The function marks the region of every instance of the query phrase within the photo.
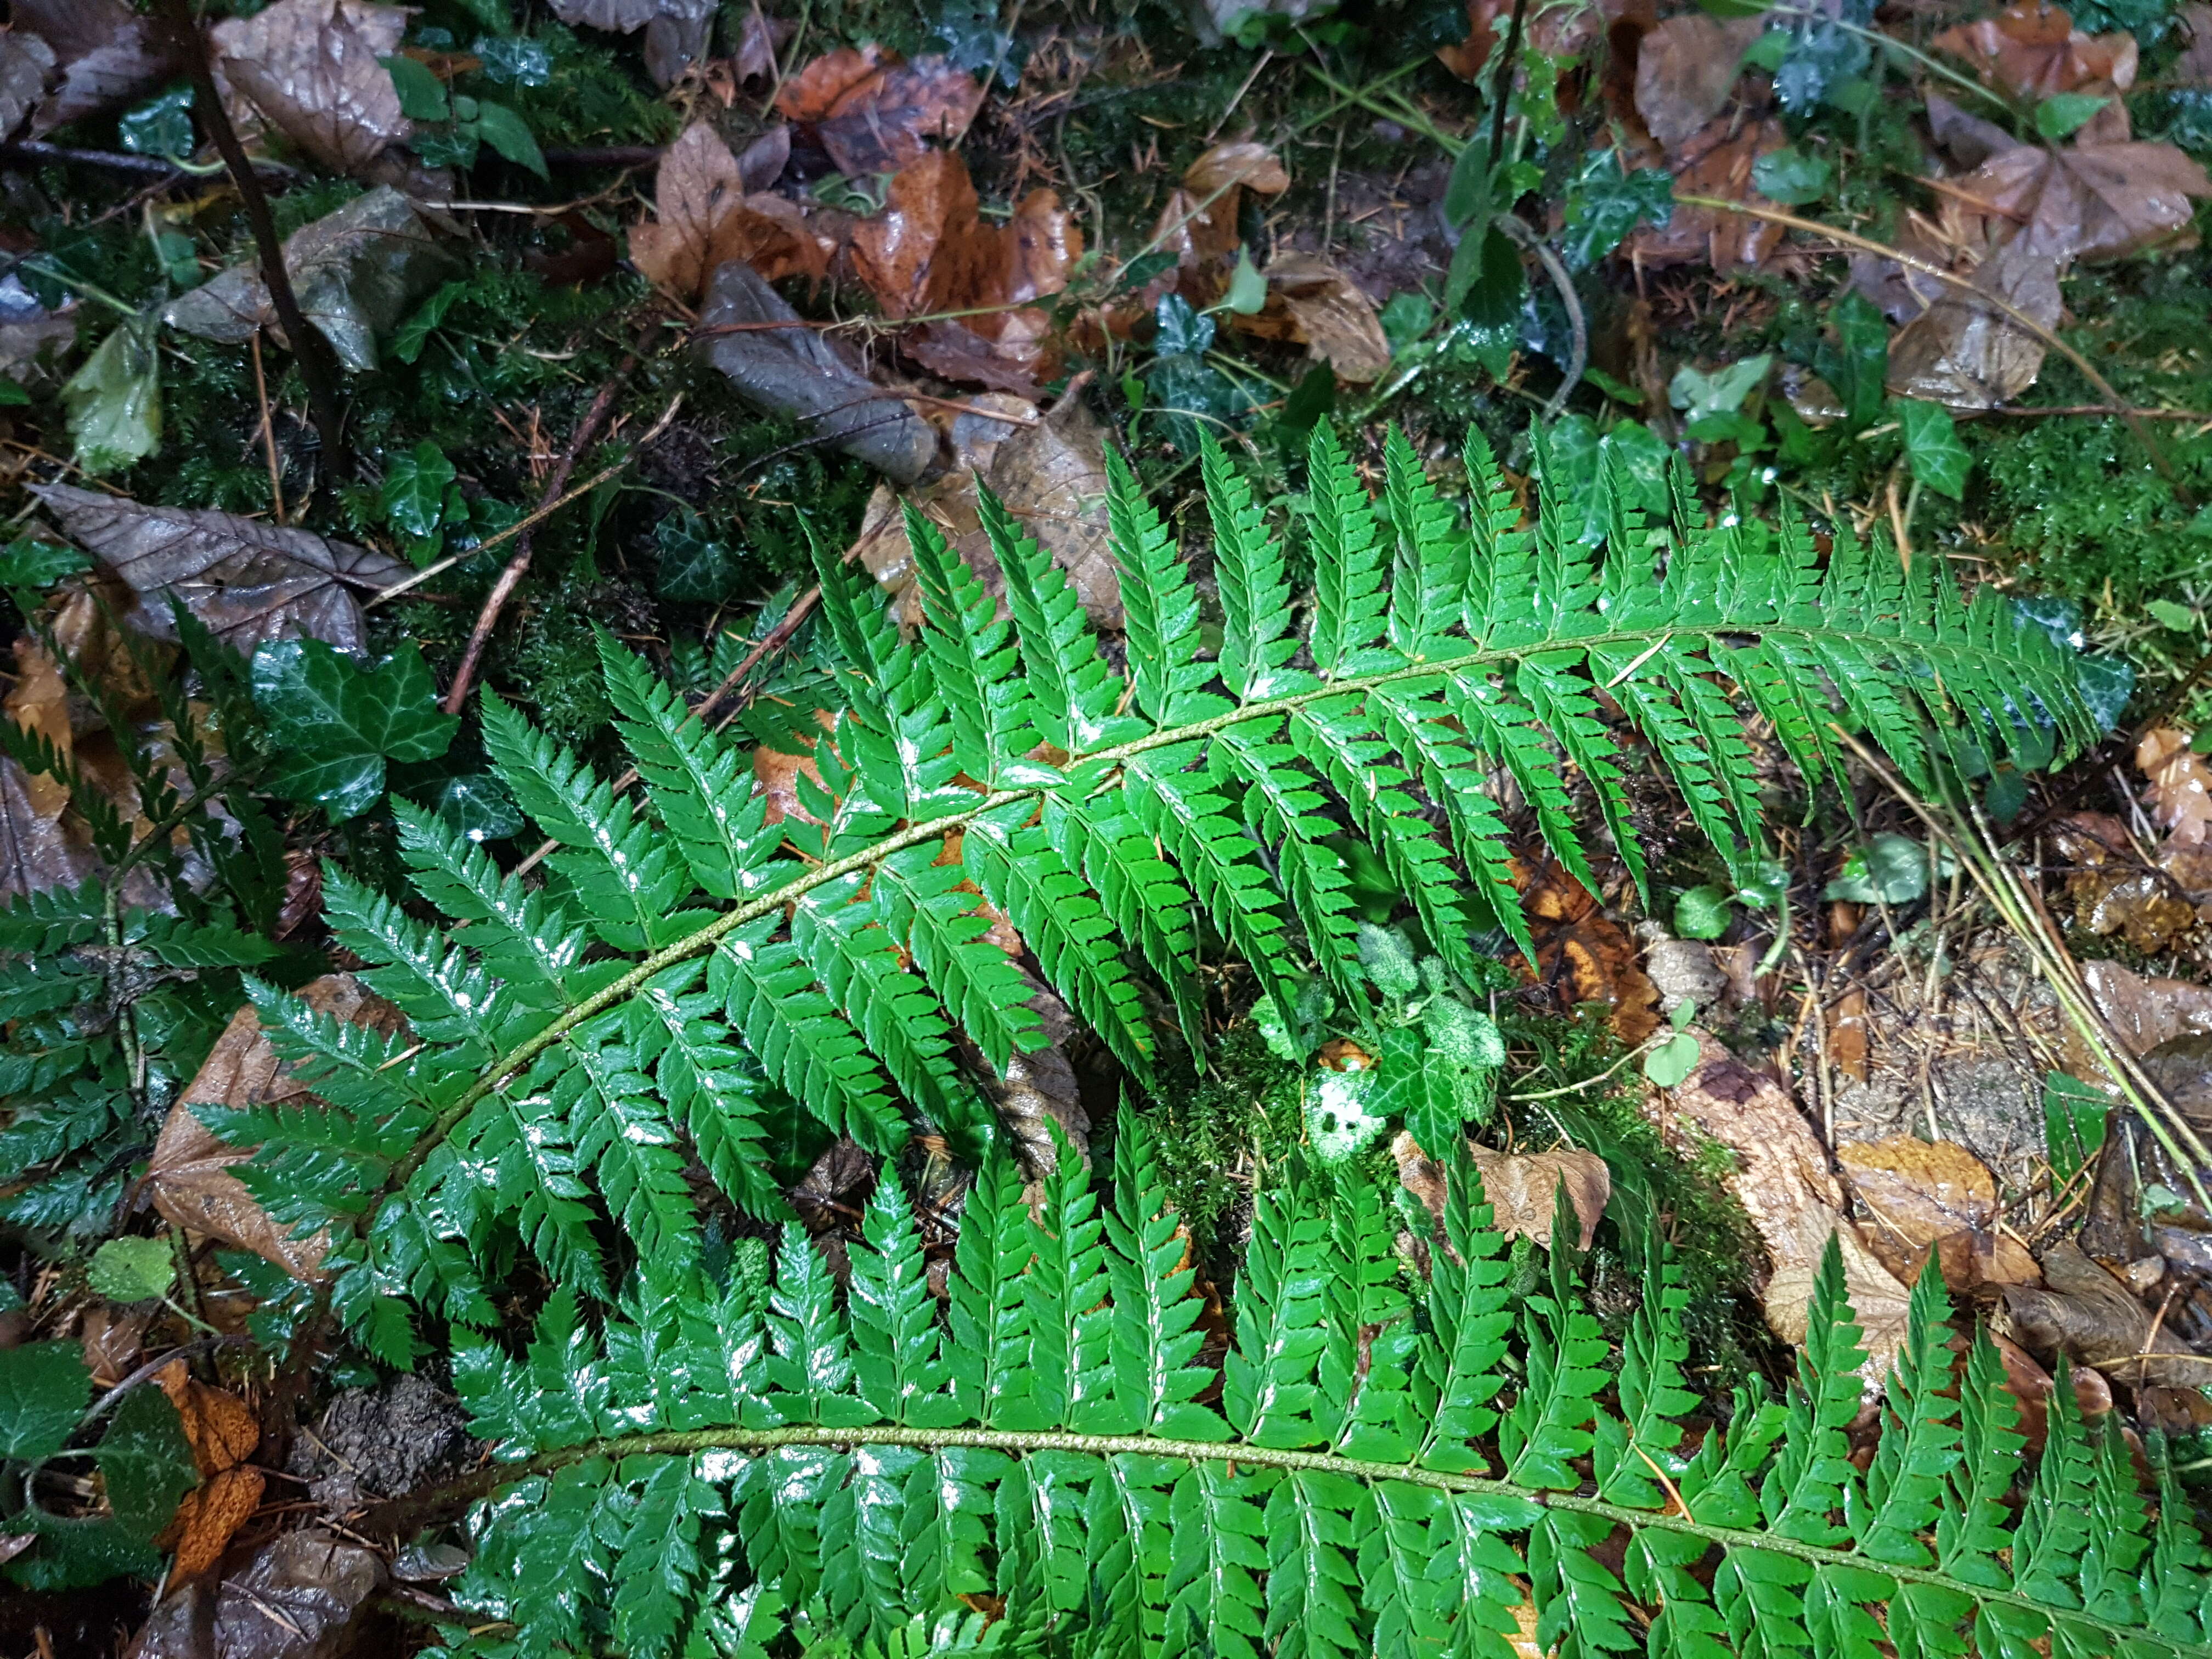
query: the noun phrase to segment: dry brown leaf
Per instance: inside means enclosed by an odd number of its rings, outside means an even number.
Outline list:
[[[810,129],[842,173],[856,177],[896,173],[922,157],[932,141],[947,146],[958,143],[981,107],[985,88],[942,56],[931,54],[908,62],[872,43],[861,48],[842,47],[812,61],[784,84],[775,106],[787,118]]]
[[[1553,860],[1533,874],[1516,859],[1513,876],[1521,890],[1522,909],[1536,946],[1537,982],[1556,988],[1563,1002],[1571,1005],[1594,1002],[1609,1006],[1613,1031],[1625,1043],[1638,1044],[1658,1028],[1657,989],[1638,964],[1634,942],[1620,925],[1604,914],[1596,899]]]
[[[816,235],[799,205],[763,190],[748,191],[747,167],[708,122],[699,121],[688,127],[664,155],[657,175],[655,220],[639,224],[629,234],[631,259],[649,282],[686,301],[697,299],[718,266],[729,260],[746,261],[769,282],[799,274],[817,280],[825,276],[834,246]],[[781,128],[783,152],[787,156],[787,130]]]
[[[1391,350],[1374,307],[1364,293],[1325,254],[1288,252],[1277,257],[1266,267],[1268,301],[1260,313],[1232,319],[1239,331],[1263,337],[1286,339],[1306,344],[1311,358],[1328,364],[1340,378],[1352,384],[1367,384],[1379,379],[1390,366]]]
[[[60,83],[33,114],[29,136],[37,138],[64,125],[127,106],[179,72],[173,48],[154,18],[137,13],[125,0],[13,0],[10,9],[14,27],[39,35],[52,48],[63,74]]]
[[[1887,388],[1897,394],[1972,410],[1998,407],[2034,382],[2048,348],[2042,337],[1966,292],[1947,285],[1925,312],[1899,331],[1890,343]],[[1974,289],[1998,299],[2047,328],[2055,328],[2062,313],[2058,261],[2016,239],[1997,248],[1973,273]]]
[[[164,1367],[155,1378],[175,1407],[201,1477],[204,1480],[244,1462],[259,1443],[260,1426],[252,1409],[239,1396],[201,1382],[191,1376],[181,1359]]]
[[[1241,141],[1214,145],[1190,165],[1179,187],[1171,192],[1156,227],[1152,246],[1177,254],[1180,266],[1196,269],[1224,263],[1234,255],[1242,240],[1237,228],[1244,190],[1267,196],[1279,195],[1289,187],[1290,178],[1276,152],[1256,141]]]
[[[217,1565],[235,1532],[256,1512],[265,1487],[265,1479],[259,1470],[246,1468],[226,1468],[185,1495],[162,1538],[174,1540],[174,1553],[168,1582],[179,1585],[191,1582]]]
[[[2073,27],[2067,11],[2036,0],[2016,0],[1995,16],[1954,27],[1936,36],[1931,45],[1970,62],[1985,82],[2033,102],[2063,93],[2112,94],[2132,86],[2138,62],[2138,46],[2133,34],[2119,32],[2094,37]]]
[[[2212,831],[2212,765],[2190,748],[2190,736],[2170,726],[2160,726],[2145,734],[2137,745],[2135,762],[2149,782],[2144,799],[2145,809],[2176,844],[2183,846],[2203,846]]]
[[[140,598],[131,623],[156,639],[175,637],[167,599],[173,594],[220,638],[247,656],[264,640],[308,635],[359,654],[367,649],[366,625],[353,589],[377,592],[408,574],[408,566],[391,555],[235,515],[209,510],[153,506],[58,484],[31,487],[65,533],[123,578]]]
[[[1749,16],[1723,20],[1695,12],[1665,19],[1644,35],[1638,48],[1634,97],[1636,106],[1652,137],[1669,150],[1684,143],[1715,117],[1728,102],[1738,77],[1744,52],[1766,26],[1763,16]]]
[[[1112,632],[1123,625],[1117,568],[1112,559],[1104,512],[1103,434],[1084,405],[1080,386],[1073,388],[1049,411],[969,456],[982,470],[983,481],[1061,568],[1096,627]],[[1004,576],[980,524],[975,471],[964,466],[902,496],[880,486],[868,503],[859,537],[848,556],[863,564],[889,592],[902,623],[911,627],[921,620],[910,546],[904,528],[903,505],[911,500],[969,562],[986,592],[996,600],[1004,594]]]
[[[2039,1354],[2063,1354],[2076,1364],[2098,1368],[2116,1381],[2134,1385],[2190,1388],[2203,1384],[2212,1370],[2178,1334],[2154,1321],[2152,1312],[2115,1277],[2068,1239],[2051,1248],[2042,1259],[2045,1288],[2008,1285],[2002,1292],[2003,1332]]]
[[[216,1583],[203,1580],[161,1600],[131,1650],[135,1659],[332,1659],[360,1650],[355,1626],[365,1606],[386,1580],[384,1562],[374,1552],[314,1527],[277,1534]]]
[[[2109,815],[2081,811],[2055,820],[2051,826],[2052,845],[2066,866],[2065,884],[2077,923],[2098,937],[2120,933],[2132,947],[2148,955],[2160,952],[2212,918],[2212,847],[2166,843],[2157,850],[2154,864],[2146,864],[2137,853],[2124,825]]]
[[[322,1238],[295,1239],[273,1221],[229,1168],[251,1155],[251,1151],[220,1142],[190,1109],[197,1103],[240,1109],[313,1098],[279,1061],[250,1004],[238,1010],[163,1123],[144,1180],[155,1210],[173,1223],[253,1251],[299,1279],[313,1279],[327,1244]],[[334,974],[313,981],[297,994],[318,1012],[389,1036],[404,1030],[404,1018],[395,1006],[369,992],[350,975]]]
[[[1655,1095],[1669,1130],[1681,1120],[1735,1154],[1739,1167],[1726,1182],[1766,1245],[1774,1267],[1762,1298],[1769,1327],[1790,1343],[1802,1343],[1814,1279],[1829,1240],[1835,1237],[1843,1256],[1848,1291],[1871,1358],[1863,1376],[1878,1387],[1905,1336],[1910,1293],[1869,1249],[1857,1226],[1844,1215],[1844,1193],[1829,1168],[1826,1151],[1790,1096],[1772,1078],[1747,1066],[1705,1033],[1698,1032],[1702,1061],[1680,1086]]]
[[[251,17],[226,20],[209,31],[218,64],[229,85],[249,100],[268,122],[322,164],[355,177],[381,179],[397,170],[387,153],[412,133],[414,125],[403,112],[392,78],[380,59],[398,52],[409,14],[404,9],[354,0],[280,0]]]
[[[1482,1178],[1485,1200],[1493,1207],[1493,1223],[1507,1239],[1525,1234],[1548,1249],[1559,1185],[1564,1181],[1580,1225],[1577,1248],[1588,1250],[1610,1196],[1610,1174],[1602,1159],[1587,1152],[1567,1149],[1537,1154],[1504,1154],[1469,1141],[1471,1157]],[[1437,1224],[1441,1226],[1449,1190],[1443,1164],[1426,1156],[1411,1134],[1401,1130],[1393,1139],[1390,1148],[1402,1186],[1421,1201]]]
[[[2086,129],[2084,140],[2063,149],[2023,144],[1991,156],[1956,186],[1972,204],[1986,204],[1986,214],[1967,213],[1967,226],[1991,245],[2002,241],[2064,264],[2068,260],[2106,261],[2124,258],[2172,239],[2190,228],[2195,200],[2212,196],[2212,180],[2203,166],[2172,144],[2146,142],[2091,142]]]
[[[1626,246],[1634,261],[1648,268],[1702,261],[1721,272],[1761,264],[1780,243],[1784,228],[1748,216],[1712,209],[1678,204],[1666,226],[1644,225],[1632,234]],[[1751,187],[1752,168],[1759,156],[1784,146],[1788,137],[1780,122],[1771,118],[1740,121],[1723,116],[1700,129],[1668,155],[1680,192],[1772,206]]]
[[[2051,1376],[2029,1352],[2005,1336],[1992,1334],[1992,1340],[2004,1365],[2006,1389],[2012,1394],[2021,1413],[2018,1427],[2027,1440],[2026,1451],[2031,1458],[2039,1455],[2047,1437],[2048,1403],[2057,1386]],[[2103,1375],[2092,1368],[2074,1368],[2072,1380],[2076,1405],[2086,1416],[2100,1416],[2113,1408],[2110,1387]]]
[[[155,1310],[152,1307],[135,1309],[103,1302],[85,1307],[79,1320],[77,1334],[85,1361],[95,1383],[103,1388],[113,1388],[135,1368]]]
[[[1871,1250],[1901,1283],[1915,1282],[1932,1248],[1947,1285],[1963,1292],[1984,1284],[2033,1284],[2041,1277],[2034,1259],[2017,1239],[1996,1230],[1999,1206],[1995,1176],[1969,1150],[1951,1141],[1924,1142],[1902,1134],[1872,1143],[1847,1143],[1836,1147],[1836,1158],[1856,1198],[1873,1219],[1861,1230]]]

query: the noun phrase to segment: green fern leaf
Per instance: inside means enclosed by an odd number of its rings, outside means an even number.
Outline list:
[[[1215,574],[1224,617],[1220,659],[1221,676],[1234,693],[1247,702],[1304,687],[1308,678],[1284,667],[1297,647],[1290,634],[1291,596],[1280,543],[1268,530],[1249,483],[1236,472],[1225,453],[1210,434],[1200,434],[1200,453],[1209,514],[1214,534]]]
[[[1231,707],[1224,700],[1202,690],[1214,677],[1213,668],[1199,660],[1200,623],[1199,603],[1166,525],[1143,495],[1126,461],[1110,447],[1107,453],[1109,528],[1125,612],[1130,684],[1137,708],[1158,726],[1178,726],[1209,719]]]
[[[1115,711],[1122,684],[1110,677],[1079,598],[1057,565],[989,489],[979,488],[979,516],[1005,579],[1006,599],[1018,637],[1037,731],[1045,741],[1072,757],[1140,735],[1146,724]]]
[[[1445,632],[1459,620],[1468,576],[1468,550],[1455,529],[1452,511],[1438,495],[1401,428],[1394,425],[1387,432],[1384,448],[1385,495],[1395,544],[1389,632],[1390,645],[1404,657],[1414,662],[1455,653]]]
[[[885,1171],[869,1202],[864,1223],[865,1248],[853,1251],[850,1305],[861,1394],[879,1418],[889,1422],[940,1425],[958,1419],[957,1406],[947,1393],[949,1372],[938,1356],[938,1337],[913,1207],[894,1171]]]
[[[1316,606],[1311,648],[1318,671],[1328,679],[1367,672],[1389,661],[1376,647],[1384,630],[1383,558],[1376,507],[1328,422],[1316,422],[1309,447],[1309,489],[1312,497]]]
[[[1031,699],[1022,679],[1014,672],[1018,656],[1006,623],[994,620],[995,609],[971,569],[910,501],[905,504],[905,526],[914,556],[925,622],[922,638],[935,685],[949,710],[952,756],[961,769],[991,787],[1052,781],[1052,769],[1022,759],[1036,740],[1031,727]]]
[[[1152,1136],[1141,1118],[1124,1106],[1115,1149],[1115,1204],[1104,1216],[1112,1248],[1108,1261],[1113,1294],[1111,1352],[1115,1389],[1123,1419],[1133,1431],[1179,1439],[1216,1440],[1229,1438],[1229,1428],[1216,1412],[1194,1401],[1213,1381],[1209,1369],[1192,1364],[1204,1343],[1197,1326],[1202,1305],[1194,1292],[1195,1269],[1188,1265],[1188,1237],[1164,1196]]]

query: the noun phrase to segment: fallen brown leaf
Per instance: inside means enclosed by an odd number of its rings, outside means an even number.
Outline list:
[[[1634,942],[1620,925],[1606,915],[1596,899],[1553,860],[1534,872],[1516,859],[1513,872],[1536,951],[1537,982],[1555,988],[1563,1004],[1601,1003],[1610,1008],[1613,1029],[1621,1042],[1632,1045],[1642,1042],[1658,1028],[1657,989],[1638,964]]]
[[[2047,1439],[2048,1403],[2057,1386],[2049,1371],[2022,1347],[2005,1336],[1993,1334],[1992,1340],[2004,1365],[2006,1390],[2011,1393],[2021,1414],[2017,1428],[2027,1438],[2026,1452],[2031,1458],[2039,1455]],[[2076,1367],[2072,1370],[2072,1384],[2077,1407],[2087,1417],[2100,1416],[2113,1407],[2110,1387],[2102,1374],[2091,1368]]]
[[[367,649],[366,625],[353,588],[375,592],[407,574],[408,567],[392,556],[260,521],[216,511],[154,506],[57,484],[31,487],[64,532],[124,579],[140,598],[131,623],[158,639],[175,637],[168,602],[172,594],[223,641],[248,656],[264,640],[307,635],[359,654]]]
[[[1723,20],[1693,12],[1663,20],[1642,37],[1636,60],[1635,104],[1653,138],[1669,150],[1684,143],[1715,117],[1728,102],[1738,78],[1743,53],[1766,26],[1764,17],[1748,16]]]
[[[2131,946],[2147,955],[2160,952],[2212,919],[2212,847],[2163,843],[2148,863],[2139,855],[2124,824],[2109,815],[2081,811],[2052,822],[2051,844],[2066,866],[2065,886],[2078,924],[2097,937],[2121,934]]]
[[[626,34],[645,28],[644,58],[648,70],[659,86],[668,88],[706,53],[716,9],[715,0],[552,0],[552,10],[562,21]]]
[[[19,28],[0,29],[0,140],[12,137],[45,94],[46,81],[58,62],[52,47],[40,36]]]
[[[414,131],[381,58],[398,52],[410,13],[402,8],[368,3],[368,0],[278,0],[253,16],[225,20],[209,30],[217,64],[229,85],[248,100],[268,122],[323,165],[356,177],[380,179],[404,170],[388,153]]]
[[[629,233],[631,259],[648,281],[688,303],[703,292],[714,270],[727,260],[744,261],[769,282],[799,274],[817,280],[825,276],[834,245],[817,237],[799,204],[764,190],[749,191],[746,167],[709,124],[700,120],[686,129],[664,155],[657,174],[655,220],[638,224]],[[782,151],[787,155],[787,130],[781,128]]]
[[[1268,338],[1287,339],[1307,345],[1310,357],[1328,364],[1340,379],[1352,384],[1369,384],[1381,378],[1389,367],[1392,354],[1374,306],[1364,292],[1325,254],[1288,252],[1273,258],[1264,272],[1269,295],[1264,309],[1254,314],[1232,319],[1238,331]]]
[[[1947,285],[1925,312],[1905,325],[1891,341],[1887,388],[1899,395],[1944,404],[1955,409],[1984,410],[1997,407],[2034,383],[2048,349],[2043,338],[1971,295]],[[2002,301],[2047,328],[2056,328],[2063,309],[2059,284],[2059,261],[2017,238],[1998,247],[1974,270],[1973,289]]]
[[[1902,1134],[1873,1143],[1847,1143],[1836,1147],[1836,1158],[1855,1196],[1873,1220],[1861,1231],[1873,1252],[1902,1284],[1916,1280],[1931,1248],[1936,1250],[1947,1285],[1964,1292],[1984,1284],[2033,1284],[2041,1276],[2034,1259],[2017,1239],[1997,1230],[1999,1206],[1995,1177],[1969,1150],[1951,1141],[1924,1142]]]
[[[2100,142],[2085,128],[2082,140],[2063,148],[2022,144],[1991,156],[1957,184],[1972,204],[1986,204],[1980,233],[1991,245],[2002,240],[2059,263],[2118,260],[2185,233],[2193,220],[2192,201],[2212,196],[2212,180],[2202,165],[2168,143]]]
[[[2175,843],[2184,846],[2203,845],[2212,830],[2212,763],[2191,750],[2190,736],[2170,726],[2160,726],[2143,735],[2137,746],[2134,761],[2148,781],[2144,803],[2147,810]]]
[[[2095,1367],[2116,1381],[2133,1385],[2192,1388],[2203,1385],[2212,1370],[2178,1334],[2160,1324],[2154,1330],[2154,1315],[2118,1279],[2069,1239],[2053,1246],[2042,1258],[2045,1288],[2008,1285],[2002,1293],[2004,1332],[2041,1356],[2063,1353],[2079,1364]]]
[[[2033,102],[2066,92],[2110,93],[2125,90],[2134,83],[2139,50],[2134,35],[2121,31],[2094,37],[2073,27],[2064,9],[2034,0],[2015,0],[1995,16],[1956,26],[1936,36],[1931,46],[1972,63],[1984,81]]]
[[[796,24],[788,19],[771,19],[764,16],[757,1],[745,15],[732,63],[732,72],[740,83],[773,76],[777,66],[777,53],[795,31]]]
[[[1626,250],[1637,264],[1653,268],[1702,261],[1721,272],[1761,264],[1780,243],[1784,228],[1741,213],[1677,204],[1666,226],[1644,225],[1631,234]],[[1784,146],[1787,137],[1780,122],[1771,118],[1741,120],[1723,116],[1707,124],[1668,153],[1668,163],[1676,178],[1679,192],[1772,206],[1751,187],[1752,168],[1759,156]]]
[[[802,750],[783,750],[763,743],[756,747],[751,757],[755,793],[766,799],[766,821],[772,824],[789,819],[814,824],[821,822],[807,811],[799,795],[798,779],[803,776],[817,787],[822,784],[818,767],[811,754]],[[815,709],[814,720],[826,732],[834,732],[836,716],[833,710]],[[802,738],[799,740],[811,749],[812,740]]]
[[[233,1147],[217,1139],[191,1109],[196,1103],[242,1109],[313,1098],[278,1060],[250,1004],[238,1010],[171,1109],[159,1135],[144,1179],[151,1201],[165,1219],[254,1252],[301,1279],[313,1278],[327,1244],[320,1238],[295,1238],[273,1221],[230,1169],[251,1155],[251,1149]],[[387,1036],[400,1032],[405,1022],[396,1007],[369,992],[350,975],[333,974],[313,981],[297,994],[319,1012]]]
[[[172,46],[153,18],[137,13],[125,0],[13,0],[10,9],[14,27],[38,35],[52,48],[61,71],[61,82],[33,113],[29,133],[34,139],[70,123],[125,108],[179,72]]]
[[[1493,1224],[1506,1239],[1524,1236],[1547,1249],[1551,1245],[1559,1188],[1564,1184],[1580,1228],[1577,1249],[1588,1252],[1610,1198],[1610,1172],[1601,1157],[1581,1149],[1560,1149],[1536,1153],[1508,1153],[1469,1142],[1471,1158],[1482,1179],[1485,1200],[1492,1207]],[[1411,1134],[1401,1131],[1390,1145],[1402,1185],[1421,1200],[1440,1226],[1447,1195],[1443,1165],[1425,1155]]]
[[[1762,1299],[1767,1323],[1784,1340],[1802,1344],[1818,1268],[1831,1237],[1836,1240],[1843,1258],[1846,1285],[1870,1358],[1863,1375],[1870,1386],[1880,1386],[1905,1334],[1910,1293],[1869,1249],[1859,1229],[1844,1213],[1844,1192],[1830,1170],[1826,1151],[1792,1099],[1772,1078],[1747,1066],[1706,1034],[1698,1031],[1702,1062],[1681,1085],[1653,1096],[1663,1103],[1662,1129],[1673,1129],[1680,1120],[1735,1154],[1738,1168],[1725,1183],[1762,1237],[1773,1265]]]
[[[872,43],[861,48],[842,47],[812,61],[784,84],[775,106],[787,118],[811,130],[842,173],[856,177],[896,173],[922,157],[931,139],[947,146],[958,143],[981,107],[985,88],[942,56],[931,54],[908,62]]]
[[[86,1307],[79,1319],[77,1334],[86,1364],[96,1384],[105,1389],[115,1386],[135,1367],[155,1311],[153,1308],[125,1308],[112,1303],[97,1303]]]
[[[249,1557],[217,1583],[204,1580],[184,1587],[156,1606],[131,1648],[136,1659],[328,1659],[358,1647],[355,1626],[364,1606],[386,1581],[385,1564],[374,1552],[316,1528],[284,1532],[253,1548]]]
[[[1616,7],[1578,6],[1529,7],[1523,27],[1528,46],[1549,58],[1563,59],[1578,56],[1595,44]],[[1464,0],[1469,32],[1463,40],[1436,48],[1436,58],[1462,80],[1474,81],[1480,76],[1497,46],[1504,40],[1513,8],[1510,0]]]
[[[168,1581],[173,1584],[188,1583],[216,1565],[238,1529],[256,1512],[266,1486],[261,1471],[247,1468],[228,1468],[185,1494],[162,1539],[174,1541],[174,1553]]]
[[[1171,192],[1156,227],[1153,241],[1158,248],[1176,253],[1182,268],[1204,268],[1224,264],[1234,255],[1242,240],[1237,228],[1243,190],[1275,197],[1289,188],[1290,177],[1278,155],[1266,145],[1249,140],[1218,144],[1201,154],[1189,167],[1177,189]]]

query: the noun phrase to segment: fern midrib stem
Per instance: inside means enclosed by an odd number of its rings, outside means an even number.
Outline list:
[[[1237,1442],[1202,1442],[1060,1431],[873,1425],[863,1428],[798,1425],[772,1429],[720,1428],[610,1437],[540,1454],[526,1461],[489,1468],[435,1489],[399,1498],[372,1513],[363,1525],[378,1533],[452,1503],[598,1457],[616,1461],[637,1455],[688,1455],[711,1450],[744,1451],[758,1456],[780,1449],[893,1446],[930,1451],[957,1447],[1021,1453],[1057,1451],[1105,1457],[1123,1455],[1329,1474],[1359,1481],[1397,1481],[1452,1493],[1506,1497],[1551,1510],[1587,1515],[1636,1530],[1657,1528],[1697,1538],[1714,1546],[1788,1554],[1814,1565],[1852,1568],[1961,1594],[1983,1602],[2010,1606],[2045,1619],[2062,1616],[2112,1635],[2157,1642],[2173,1654],[2212,1656],[2212,1647],[2180,1644],[2136,1626],[2118,1624],[2078,1609],[2057,1607],[2013,1591],[1972,1584],[1931,1569],[1886,1564],[1855,1552],[1808,1543],[1780,1535],[1698,1523],[1685,1515],[1634,1508],[1577,1493],[1529,1488],[1482,1476],[1355,1459],[1323,1452],[1263,1447]]]
[[[403,1188],[431,1153],[481,1101],[574,1029],[633,995],[660,971],[704,952],[731,932],[791,902],[825,883],[865,870],[888,854],[954,832],[988,811],[1048,793],[1048,786],[1036,785],[983,794],[966,811],[912,825],[846,857],[825,864],[769,893],[738,905],[696,931],[651,953],[634,969],[567,1011],[539,1032],[496,1058],[463,1096],[434,1121],[409,1154],[395,1165],[382,1194],[362,1212],[358,1230],[366,1235],[384,1203]],[[1648,643],[1656,635],[1699,636],[1741,631],[1771,635],[1860,637],[1842,630],[1748,622],[1733,629],[1723,620],[1686,628],[1679,619],[1650,628],[1534,641],[1389,668],[1242,706],[1204,720],[1167,729],[1079,757],[1085,766],[1117,763],[1145,752],[1202,739],[1235,725],[1291,714],[1313,703],[1371,690],[1396,682],[1447,675],[1549,653]]]

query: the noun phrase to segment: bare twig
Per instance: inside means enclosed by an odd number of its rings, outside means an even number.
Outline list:
[[[280,461],[276,447],[258,331],[249,337],[258,410],[259,430],[264,451],[270,486],[273,522],[282,526],[286,519]]]
[[[342,445],[343,406],[334,356],[320,333],[309,325],[299,304],[284,264],[282,242],[259,179],[224,109],[204,40],[192,15],[191,0],[155,0],[156,9],[183,59],[194,88],[194,109],[230,172],[254,236],[263,278],[277,318],[301,371],[327,468],[344,470],[346,453]]]
[[[80,166],[155,179],[162,186],[200,175],[198,167],[179,166],[163,157],[61,145],[37,140],[21,140],[0,144],[0,164],[21,163]],[[271,161],[258,160],[252,163],[253,173],[274,184],[295,183],[301,176],[299,170]]]
[[[1589,335],[1584,313],[1569,272],[1546,240],[1516,215],[1509,211],[1496,215],[1490,222],[1524,250],[1534,254],[1554,287],[1568,318],[1571,330],[1571,354],[1561,384],[1543,408],[1540,418],[1548,422],[1560,416],[1587,368]]]
[[[532,533],[526,531],[516,537],[514,550],[485,599],[442,706],[448,714],[458,714],[465,704],[483,650],[503,609],[530,567],[533,550]],[[657,324],[657,319],[641,334],[636,343],[600,388],[549,474],[538,506],[548,509],[563,495],[578,459],[597,438],[613,410],[617,397],[635,370]]]

